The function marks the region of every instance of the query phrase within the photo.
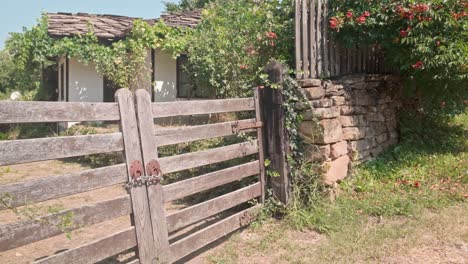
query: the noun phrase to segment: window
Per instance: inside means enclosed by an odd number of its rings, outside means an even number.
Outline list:
[[[104,102],[114,102],[115,100],[115,92],[117,91],[117,87],[112,81],[105,77],[103,79],[103,96]]]
[[[177,59],[177,97],[182,98],[189,98],[194,96],[194,87],[192,83],[189,75],[186,71],[186,67],[187,63],[188,60],[187,55],[180,55]]]
[[[65,99],[65,70],[64,63],[60,64],[60,94],[59,101],[64,101]]]

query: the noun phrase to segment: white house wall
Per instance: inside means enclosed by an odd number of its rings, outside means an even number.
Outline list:
[[[69,78],[68,82],[69,86],[69,93],[68,98],[70,102],[103,102],[103,77],[98,74],[93,63],[89,63],[88,65],[85,65],[76,58],[69,58]]]
[[[177,66],[176,59],[172,58],[171,54],[164,52],[160,50],[155,50],[154,79],[155,83],[154,92],[154,102],[164,102],[173,101],[177,100]]]

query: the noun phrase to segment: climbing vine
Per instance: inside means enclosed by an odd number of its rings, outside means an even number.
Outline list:
[[[20,33],[13,33],[6,43],[7,49],[14,57],[20,71],[26,76],[38,71],[45,65],[52,63],[49,59],[64,55],[71,57],[76,57],[86,64],[93,63],[98,72],[120,87],[131,87],[134,82],[138,82],[146,78],[150,78],[145,69],[145,62],[149,50],[158,48],[175,54],[179,53],[186,47],[179,36],[187,34],[188,29],[167,27],[162,20],[151,25],[141,20],[135,20],[131,31],[125,39],[114,42],[110,45],[101,43],[94,33],[92,25],[88,25],[89,29],[88,33],[59,39],[54,39],[49,36],[47,30],[47,16],[44,14],[37,25]]]

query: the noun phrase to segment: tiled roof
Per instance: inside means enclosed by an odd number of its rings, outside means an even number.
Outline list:
[[[48,13],[48,33],[53,37],[64,37],[87,33],[89,30],[89,26],[91,25],[97,37],[104,39],[116,39],[124,37],[130,30],[134,20],[139,19],[140,18],[112,15],[102,15],[82,13],[73,14],[71,13]],[[190,11],[171,14],[164,14],[158,19],[148,19],[147,22],[152,23],[161,19],[169,26],[174,27],[180,26],[193,28],[201,22],[201,13],[198,9],[194,11]]]

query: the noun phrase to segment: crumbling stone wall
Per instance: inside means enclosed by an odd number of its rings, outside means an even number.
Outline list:
[[[306,158],[310,161],[323,163],[323,183],[330,185],[347,177],[352,166],[370,160],[392,145],[398,143],[397,120],[396,114],[401,105],[400,95],[402,86],[398,77],[387,75],[350,75],[330,80],[309,79],[299,82],[315,110],[307,110],[303,107],[304,120],[300,127],[300,132],[308,144],[306,150]]]

